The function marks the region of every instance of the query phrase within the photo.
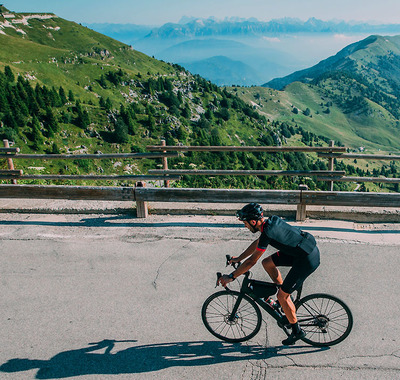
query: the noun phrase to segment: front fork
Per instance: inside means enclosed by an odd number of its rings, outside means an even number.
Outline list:
[[[236,314],[239,308],[241,302],[243,298],[243,294],[240,293],[237,299],[230,315],[228,320],[230,321],[228,322],[233,322],[236,318]]]

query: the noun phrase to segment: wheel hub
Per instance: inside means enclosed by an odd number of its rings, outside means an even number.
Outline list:
[[[231,314],[227,314],[224,316],[224,320],[226,324],[230,325],[234,325],[238,323],[239,317],[236,313],[235,318],[234,320],[230,320]]]
[[[329,318],[324,315],[318,315],[320,316],[316,317],[316,324],[320,329],[323,333],[327,333],[327,329],[329,326]]]

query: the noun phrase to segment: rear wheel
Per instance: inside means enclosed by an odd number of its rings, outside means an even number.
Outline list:
[[[262,320],[260,309],[254,301],[247,296],[244,295],[234,316],[231,314],[240,294],[238,291],[220,291],[207,298],[202,307],[202,319],[204,324],[211,334],[222,340],[229,342],[241,342],[250,339],[256,335],[260,329]]]
[[[340,343],[350,334],[353,324],[353,319],[352,314],[348,306],[342,301],[336,297],[326,294],[313,294],[302,298],[296,306],[297,310],[296,313],[299,325],[306,332],[306,336],[302,340],[311,345],[320,347],[331,346]]]

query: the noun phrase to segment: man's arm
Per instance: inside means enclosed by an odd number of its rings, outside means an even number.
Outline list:
[[[240,261],[248,257],[248,259],[243,262],[232,274],[235,279],[246,272],[256,264],[258,260],[262,255],[265,251],[265,249],[257,249],[258,239],[252,243],[239,257],[234,260],[236,261]],[[223,275],[219,280],[222,286],[226,286],[230,282],[234,280],[227,275]]]
[[[233,262],[240,262],[242,261],[251,255],[255,252],[259,241],[259,239],[256,239],[241,255],[233,259]]]
[[[255,248],[253,252],[248,259],[243,262],[233,273],[234,278],[236,278],[241,275],[245,273],[254,266],[265,251],[266,250],[260,250]]]

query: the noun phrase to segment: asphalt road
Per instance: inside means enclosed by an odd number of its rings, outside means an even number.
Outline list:
[[[267,314],[261,332],[249,342],[234,345],[221,342],[208,333],[201,322],[200,309],[207,296],[215,291],[215,272],[224,270],[225,254],[239,255],[255,237],[230,217],[153,216],[145,220],[131,218],[127,216],[2,214],[0,218],[0,271],[1,275],[0,302],[0,379],[52,379],[65,378],[88,379],[288,379],[400,379],[400,284],[398,275],[400,267],[400,225],[308,221],[299,225],[316,235],[322,254],[322,265],[306,282],[305,293],[326,292],[342,298],[352,309],[355,321],[352,333],[344,342],[328,349],[317,349],[302,343],[290,348],[281,346],[283,335]],[[253,272],[255,277],[266,278],[259,263]]]

